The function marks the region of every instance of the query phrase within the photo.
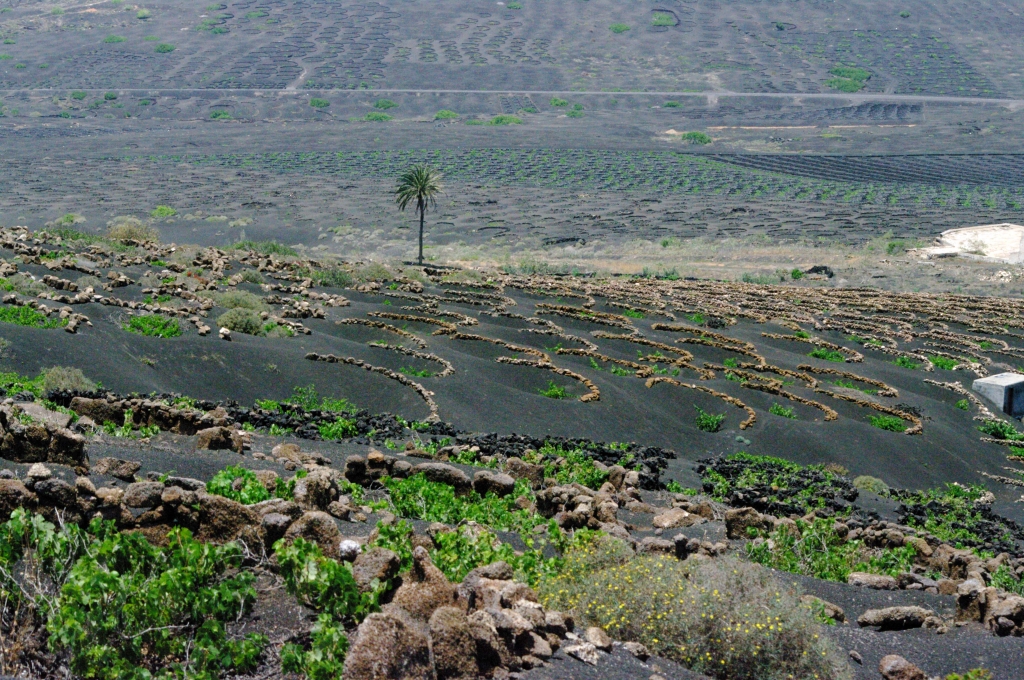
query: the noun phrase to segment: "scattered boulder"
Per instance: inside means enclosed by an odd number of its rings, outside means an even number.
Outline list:
[[[428,625],[435,672],[438,680],[445,680],[459,678],[479,678],[480,670],[476,660],[476,642],[470,630],[468,617],[463,610],[451,605],[437,608],[430,617]]]
[[[472,482],[462,470],[447,464],[434,462],[416,464],[411,470],[411,474],[423,474],[428,481],[445,484],[454,488],[457,494],[467,493],[472,487]]]
[[[298,537],[316,543],[321,549],[324,555],[333,559],[340,559],[340,544],[342,536],[333,518],[328,514],[322,511],[307,511],[297,520],[290,525],[284,535],[284,541],[293,541]]]
[[[897,655],[887,655],[881,659],[879,666],[879,671],[885,680],[928,680],[927,674],[919,668],[902,657]]]
[[[655,515],[652,522],[653,527],[663,529],[687,527],[706,521],[701,517],[690,513],[680,508],[672,508]]]
[[[896,578],[886,575],[872,574],[861,572],[853,572],[848,575],[847,584],[882,590],[895,590],[899,587]]]
[[[650,657],[650,653],[646,646],[637,642],[624,642],[622,645],[624,649],[640,661],[645,661]]]
[[[92,468],[95,473],[102,475],[107,475],[125,481],[130,482],[134,481],[136,474],[141,467],[141,463],[133,461],[128,461],[111,457],[105,457],[96,462]]]
[[[813,610],[819,610],[822,615],[839,623],[842,623],[846,621],[845,613],[843,609],[837,605],[812,595],[803,595],[799,600]]]
[[[871,626],[877,626],[881,630],[905,630],[915,628],[920,628],[928,617],[936,616],[932,610],[916,606],[895,606],[884,608],[866,610],[857,620],[858,625],[862,627]]]
[[[204,492],[198,492],[200,529],[197,535],[198,540],[218,543],[222,543],[237,539],[247,531],[260,526],[260,519],[256,512],[250,508],[236,501],[217,495]]]
[[[13,479],[0,479],[0,522],[6,522],[14,510],[20,507],[30,511],[35,509],[37,502],[37,496],[20,481]]]
[[[502,473],[497,473],[486,470],[482,470],[474,473],[473,484],[473,488],[479,495],[484,496],[491,491],[500,497],[504,497],[514,492],[515,480],[512,476]]]
[[[761,530],[769,530],[773,528],[773,522],[753,508],[747,507],[727,510],[725,514],[726,531],[728,539],[743,539],[748,537],[747,528],[755,528]]]
[[[524,479],[528,480],[533,488],[537,488],[543,484],[544,478],[544,468],[540,465],[528,463],[517,457],[509,457],[505,463],[505,472],[516,479]]]
[[[216,450],[232,450],[242,453],[244,443],[240,435],[237,431],[221,426],[216,426],[203,429],[197,432],[197,449]]]
[[[604,630],[596,626],[588,627],[583,638],[598,649],[606,652],[610,652],[612,648],[612,640]]]
[[[68,408],[80,416],[90,418],[98,424],[103,424],[109,422],[119,426],[123,424],[125,412],[122,402],[98,398],[73,397]]]
[[[403,608],[415,617],[426,621],[438,607],[455,605],[457,589],[448,580],[440,569],[433,565],[426,549],[418,545],[413,551],[413,566],[401,585],[394,593],[392,603]]]
[[[566,646],[563,649],[566,654],[575,658],[585,663],[592,665],[597,665],[600,657],[597,649],[592,643],[580,641]]]
[[[352,573],[361,590],[365,592],[371,590],[375,580],[381,583],[395,578],[398,574],[400,567],[400,559],[395,552],[380,547],[375,547],[357,555],[352,564]]]
[[[428,636],[401,609],[389,608],[385,611],[369,615],[358,627],[351,647],[346,657],[343,680],[434,680]]]
[[[130,508],[147,508],[157,506],[161,504],[161,498],[165,488],[163,484],[158,482],[138,482],[130,484],[126,489],[123,502]]]

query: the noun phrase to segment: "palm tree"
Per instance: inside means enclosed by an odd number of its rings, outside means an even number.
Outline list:
[[[396,201],[400,210],[404,211],[408,204],[414,202],[419,215],[419,249],[418,264],[423,265],[423,238],[425,213],[428,207],[432,208],[436,207],[436,196],[442,192],[441,180],[443,176],[438,170],[426,165],[415,165],[399,177],[398,184],[394,192]]]

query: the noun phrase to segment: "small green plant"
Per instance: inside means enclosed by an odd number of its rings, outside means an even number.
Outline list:
[[[210,118],[213,120],[230,120],[234,117],[226,110],[220,109],[211,111]]]
[[[140,9],[136,14],[136,18],[140,20],[146,20],[152,17],[152,12],[147,9]]]
[[[316,109],[324,109],[329,107],[331,103],[327,100],[322,98],[311,98],[309,102],[310,106]]]
[[[909,18],[912,14],[908,11],[904,10],[899,13],[900,17],[906,19],[904,18]]]
[[[882,415],[869,415],[868,418],[872,426],[886,431],[902,433],[908,428],[902,418],[896,416],[886,415]]]
[[[399,372],[412,377],[431,377],[434,375],[431,371],[424,369],[419,370],[414,368],[408,367],[400,367]]]
[[[272,436],[285,436],[294,432],[294,429],[280,426],[275,423],[269,428],[268,433]]]
[[[373,105],[376,109],[382,110],[386,110],[398,107],[397,103],[389,99],[382,98],[375,101]]]
[[[105,101],[113,101],[117,99],[118,97],[117,93],[113,92],[106,92],[103,97]]]
[[[266,256],[272,255],[287,256],[294,256],[298,254],[296,250],[277,241],[271,240],[260,241],[242,240],[231,245],[231,248],[237,250],[250,250],[258,254]]]
[[[109,44],[125,42],[127,40],[125,37],[116,35],[109,35],[104,38],[103,42]]]
[[[543,396],[554,399],[566,399],[571,398],[571,394],[563,387],[557,384],[552,380],[550,380],[547,387],[537,391]]]
[[[249,335],[259,336],[264,334],[264,325],[262,319],[256,313],[251,310],[243,308],[233,308],[221,315],[217,320],[218,326],[227,328],[232,331]]]
[[[158,206],[150,211],[150,217],[155,217],[159,219],[162,219],[166,217],[173,217],[178,214],[178,211],[169,206]]]
[[[161,43],[156,46],[154,52],[161,54],[167,54],[172,52],[176,49],[174,45],[166,43]]]
[[[682,106],[680,102],[676,101],[667,101],[661,106],[664,108],[679,108]]]
[[[675,26],[677,22],[676,18],[671,14],[660,12],[654,12],[652,19],[652,25],[658,27],[668,27]]]
[[[984,421],[977,429],[983,433],[1000,440],[1017,441],[1024,441],[1024,434],[1020,433],[1008,422],[996,419]]]
[[[356,436],[358,432],[355,420],[343,418],[339,418],[330,423],[322,423],[317,427],[322,439],[334,441]]]
[[[2,306],[0,309],[0,322],[36,328],[41,328],[50,329],[64,327],[67,323],[66,319],[53,318],[52,319],[30,307],[26,306]]]
[[[229,466],[214,474],[206,486],[208,492],[228,498],[246,505],[250,505],[262,502],[274,497],[291,500],[294,494],[295,479],[286,482],[278,477],[273,494],[266,486],[252,471],[240,466]]]
[[[680,134],[679,137],[681,141],[688,142],[692,144],[705,145],[712,143],[713,139],[705,133],[698,131],[691,131]]]
[[[630,30],[630,26],[624,23],[612,23],[609,28],[612,32],[616,34],[621,34],[626,32]]]
[[[694,405],[698,413],[695,420],[696,427],[703,432],[715,433],[719,430],[726,416],[723,414],[711,414],[705,411],[698,406]]]
[[[929,362],[933,364],[937,368],[945,370],[952,370],[961,363],[952,358],[941,356],[930,355],[928,358]]]
[[[70,97],[77,101],[82,101],[88,96],[86,92],[78,90],[70,92]]]
[[[829,71],[834,77],[827,80],[825,84],[831,88],[845,92],[856,92],[864,88],[867,80],[871,78],[871,73],[865,69],[854,67],[838,66]]]
[[[790,273],[792,280],[801,280],[804,276],[804,272],[798,268],[794,268]]]
[[[834,350],[820,347],[810,352],[808,356],[826,361],[840,363],[845,361],[844,355]]]
[[[150,337],[167,338],[178,337],[183,333],[177,319],[157,314],[133,316],[122,328],[129,332]]]
[[[865,475],[857,476],[853,481],[853,485],[858,489],[872,492],[881,496],[887,495],[889,491],[889,486],[882,480],[876,477]]]
[[[917,369],[919,366],[919,364],[908,357],[904,356],[900,356],[895,360],[892,363],[897,366],[913,370]]]
[[[364,121],[377,122],[384,122],[392,120],[392,116],[389,115],[380,111],[373,111],[367,113],[363,118]]]
[[[488,125],[500,126],[501,125],[518,125],[523,123],[522,119],[513,115],[499,115],[492,118],[488,123]]]
[[[452,110],[443,109],[435,113],[434,120],[446,120],[457,119],[460,115]]]
[[[966,399],[961,399],[956,402],[954,406],[958,409],[966,411],[970,410],[970,402]]]
[[[337,413],[353,413],[359,409],[347,399],[321,396],[316,389],[315,384],[304,387],[294,386],[292,396],[286,403],[298,406],[308,411],[316,410]]]
[[[636,319],[642,319],[646,317],[641,311],[633,309],[627,309],[622,312],[625,316]]]
[[[670,480],[666,485],[666,490],[672,493],[677,493],[689,496],[695,496],[700,492],[696,489],[682,486],[677,480]]]
[[[793,407],[786,407],[774,402],[770,407],[768,411],[772,414],[789,419],[797,419]]]
[[[556,97],[550,98],[549,104],[553,107],[566,107],[570,104],[567,100]]]

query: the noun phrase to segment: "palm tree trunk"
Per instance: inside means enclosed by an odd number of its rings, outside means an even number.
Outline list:
[[[419,237],[419,249],[418,262],[421,267],[423,264],[423,241],[424,229],[425,207],[424,203],[421,198],[418,206],[420,214]]]

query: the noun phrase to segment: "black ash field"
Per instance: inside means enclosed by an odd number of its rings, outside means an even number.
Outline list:
[[[249,0],[208,4],[0,0],[0,675],[28,678],[703,678],[1024,678],[1024,431],[970,389],[975,378],[1024,369],[1024,269],[975,257],[923,261],[915,251],[949,228],[1024,220],[1024,12],[1012,2],[770,2],[555,0],[400,2]],[[395,207],[397,177],[419,163],[442,172],[443,192],[426,216],[425,264],[416,266],[418,215]]]

